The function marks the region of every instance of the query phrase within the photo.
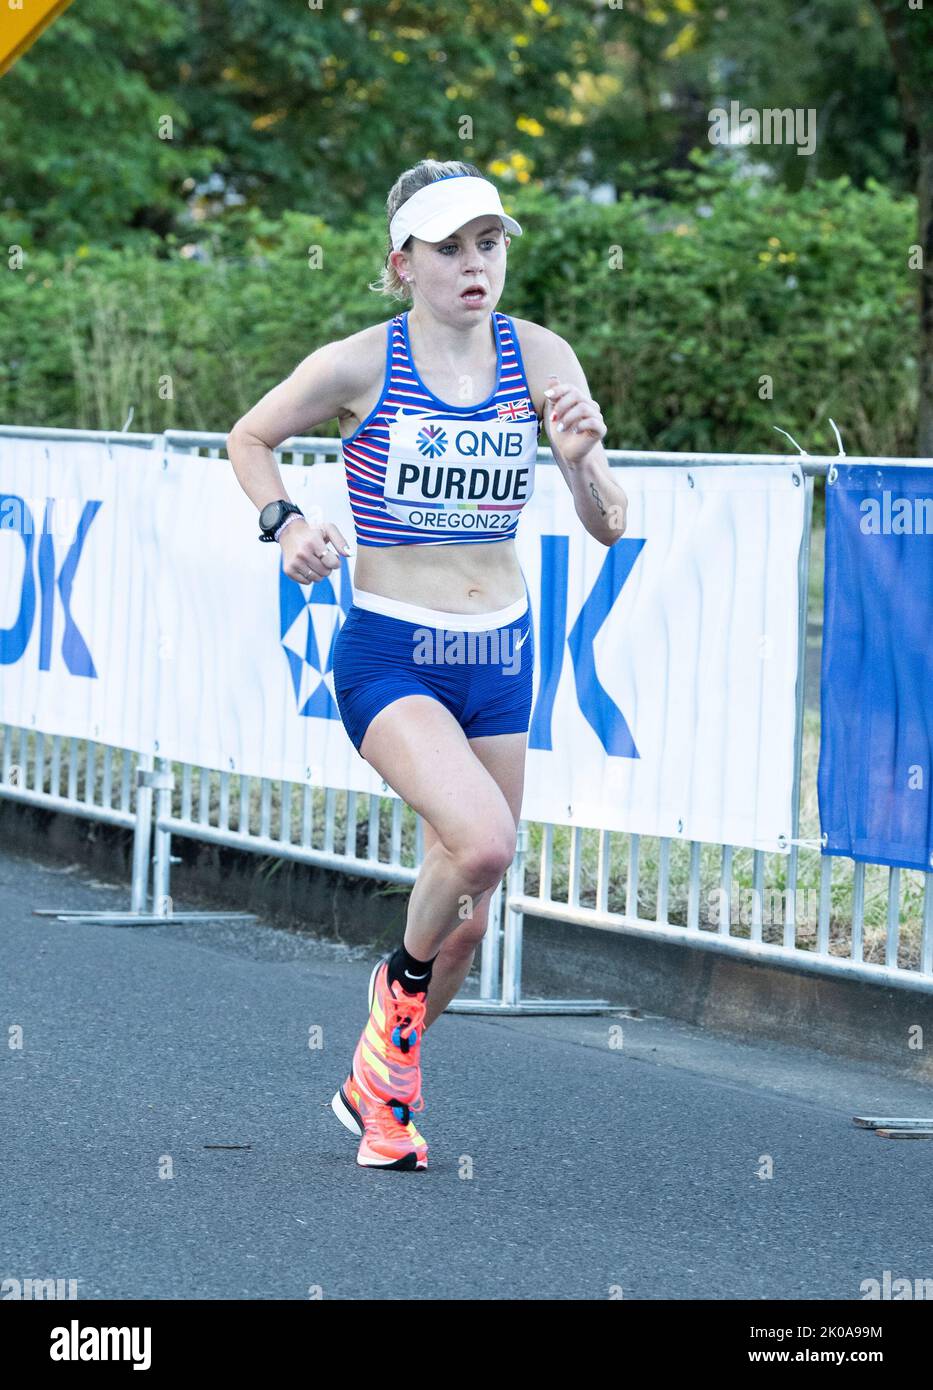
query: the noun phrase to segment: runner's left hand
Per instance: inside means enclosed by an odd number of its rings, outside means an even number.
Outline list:
[[[549,376],[545,396],[550,403],[550,422],[552,426],[552,440],[565,461],[574,465],[580,463],[585,456],[606,435],[606,426],[597,403],[588,397],[575,385],[560,382],[556,373]]]

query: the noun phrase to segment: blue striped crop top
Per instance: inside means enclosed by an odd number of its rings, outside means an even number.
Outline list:
[[[521,510],[533,493],[535,463],[540,429],[514,326],[507,314],[492,312],[497,352],[497,383],[492,395],[477,405],[456,407],[442,401],[426,387],[413,363],[406,310],[387,322],[385,376],[379,402],[354,433],[341,442],[351,508],[358,545],[431,544],[501,541],[514,538]]]

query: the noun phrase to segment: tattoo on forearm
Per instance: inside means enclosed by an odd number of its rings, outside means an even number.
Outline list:
[[[597,489],[595,483],[591,481],[589,487],[601,517],[606,517],[607,514],[606,509]]]

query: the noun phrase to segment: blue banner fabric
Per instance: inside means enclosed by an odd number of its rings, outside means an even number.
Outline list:
[[[933,868],[933,467],[854,465],[839,466],[836,481],[827,484],[823,647],[821,675],[821,741],[818,778],[819,809],[825,854],[845,855],[863,861],[922,870]]]

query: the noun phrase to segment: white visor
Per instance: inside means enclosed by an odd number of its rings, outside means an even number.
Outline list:
[[[497,188],[488,180],[470,175],[446,175],[418,190],[400,207],[391,220],[390,234],[393,250],[399,250],[411,234],[429,242],[439,242],[475,218],[487,214],[498,217],[508,232],[521,236],[522,229],[518,222],[504,213]]]

